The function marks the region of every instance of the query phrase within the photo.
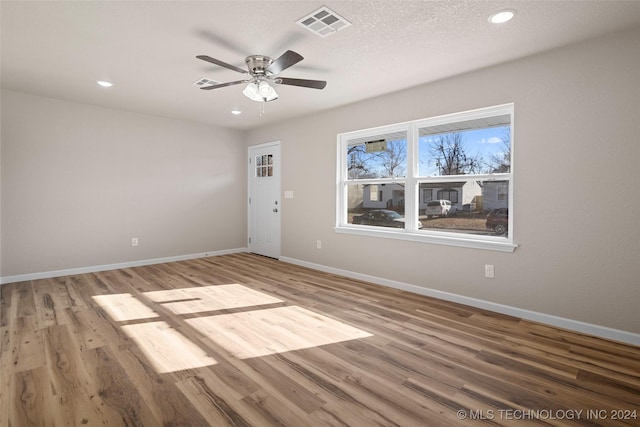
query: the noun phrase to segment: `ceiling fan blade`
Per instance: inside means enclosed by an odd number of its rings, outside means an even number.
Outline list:
[[[229,64],[214,58],[210,57],[206,55],[199,55],[195,57],[197,58],[206,61],[225,68],[241,73],[246,74],[248,74],[248,71]]]
[[[312,80],[280,77],[275,79],[274,78],[274,82],[280,84],[296,86],[309,88],[320,89],[324,89],[327,83],[326,81]]]
[[[301,55],[291,50],[288,50],[278,58],[271,64],[267,70],[273,74],[277,74],[294,65],[304,59]]]
[[[247,80],[238,80],[240,81],[235,81],[209,86],[204,86],[199,89],[206,90],[210,90],[225,87],[239,84],[244,83],[249,81]]]

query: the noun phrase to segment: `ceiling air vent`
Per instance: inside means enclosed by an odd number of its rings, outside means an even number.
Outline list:
[[[324,6],[319,9],[304,17],[297,21],[298,24],[323,38],[333,34],[351,25],[351,23],[330,9]]]
[[[210,79],[204,78],[202,78],[195,82],[194,81],[194,85],[201,87],[203,86],[207,86],[219,84],[219,82]]]

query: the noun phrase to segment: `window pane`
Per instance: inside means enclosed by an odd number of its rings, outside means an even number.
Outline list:
[[[510,125],[449,132],[433,133],[435,129],[441,128],[443,126],[425,128],[421,128],[419,134],[419,176],[432,176],[501,173],[510,173],[511,155]]]
[[[404,228],[404,219],[405,191],[404,184],[396,183],[391,184],[351,184],[347,185],[348,206],[347,217],[348,224],[356,224],[383,227]],[[372,198],[372,192],[377,194]]]
[[[355,139],[349,141],[347,148],[347,175],[348,179],[382,178],[401,177],[405,177],[407,170],[406,160],[407,158],[407,136],[405,131]]]
[[[261,178],[264,177],[269,177],[273,176],[273,154],[262,155],[256,156],[255,160],[256,166],[256,176]]]
[[[462,181],[419,183],[420,193],[424,195],[430,191],[438,197],[432,201],[423,197],[420,201],[418,215],[424,230],[433,230],[480,235],[495,235],[508,237],[508,230],[509,180],[472,180]]]

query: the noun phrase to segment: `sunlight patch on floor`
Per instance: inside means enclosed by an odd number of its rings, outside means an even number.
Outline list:
[[[283,301],[261,292],[246,287],[238,284],[230,284],[226,285],[210,286],[195,288],[187,288],[171,290],[155,291],[143,293],[146,297],[177,314],[189,314],[210,311],[270,304],[283,302]]]
[[[238,358],[243,359],[308,348],[350,340],[373,336],[371,334],[338,321],[297,306],[275,308],[187,319],[186,322],[220,346],[224,347],[230,354]]]
[[[114,321],[125,321],[142,319],[155,318],[160,316],[148,306],[130,294],[126,293],[124,294],[98,295],[92,297],[94,301],[100,305]]]
[[[125,333],[134,340],[158,373],[164,373],[213,365],[218,362],[210,357],[197,345],[163,321],[158,322],[150,322],[121,326]]]
[[[160,316],[153,308],[157,306],[168,310],[177,315],[193,315],[183,321],[198,334],[192,336],[204,336],[236,358],[244,359],[309,348],[372,336],[372,334],[331,318],[297,306],[284,306],[272,308],[257,308],[266,305],[285,302],[280,299],[238,284],[143,292],[145,302],[130,294],[97,295],[92,297],[116,322],[139,321],[134,324],[122,324],[122,330],[136,343],[158,373],[164,373],[213,365],[217,363],[203,348],[164,321],[146,321]],[[206,313],[226,309],[246,309],[231,313],[194,317],[194,313]]]

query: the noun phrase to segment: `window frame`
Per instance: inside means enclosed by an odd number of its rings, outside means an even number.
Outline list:
[[[513,252],[517,246],[514,242],[513,188],[514,156],[514,103],[500,105],[395,124],[350,132],[341,133],[337,135],[336,207],[335,232],[346,234],[379,237],[446,245],[509,252]],[[511,154],[510,171],[506,173],[462,175],[447,175],[432,177],[419,176],[419,164],[418,153],[420,128],[451,124],[502,115],[510,115],[510,146]],[[419,187],[421,183],[449,182],[453,180],[464,181],[472,179],[486,181],[507,181],[508,208],[510,213],[508,221],[509,232],[507,236],[477,235],[451,231],[418,229],[419,206],[422,195]],[[347,148],[350,142],[356,139],[371,137],[395,132],[406,132],[407,142],[406,177],[378,178],[354,179],[348,177]],[[404,185],[405,191],[405,229],[370,226],[348,223],[348,186],[356,184],[375,185],[396,183]]]

